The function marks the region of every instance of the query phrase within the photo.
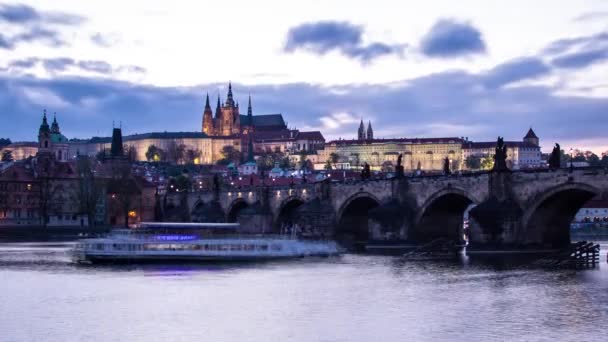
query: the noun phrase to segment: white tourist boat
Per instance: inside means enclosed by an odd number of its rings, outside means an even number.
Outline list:
[[[251,234],[238,234],[239,223],[165,223],[149,222],[130,229],[117,229],[110,232],[107,237],[80,240],[73,249],[73,257],[76,262],[94,263],[99,262],[135,262],[200,261],[245,261],[313,256],[328,256],[340,254],[340,250],[336,243],[331,241],[300,240],[294,233],[285,235]]]

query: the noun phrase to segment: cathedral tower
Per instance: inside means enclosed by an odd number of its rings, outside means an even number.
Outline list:
[[[232,92],[232,87],[230,82],[226,101],[224,105],[221,109],[221,116],[218,134],[224,136],[237,135],[241,133],[240,128],[240,116],[238,104],[235,103]]]
[[[367,140],[373,140],[373,132],[371,124],[371,121],[368,122],[367,133]]]
[[[206,98],[206,102],[204,111],[203,115],[202,126],[202,132],[210,136],[214,135],[213,118],[213,114],[210,105],[209,100],[209,96],[207,93]]]
[[[362,120],[361,119],[360,125],[358,131],[358,140],[362,141],[366,139],[366,134],[364,125]]]

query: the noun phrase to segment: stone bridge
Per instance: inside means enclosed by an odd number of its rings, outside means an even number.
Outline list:
[[[466,232],[472,244],[514,245],[548,245],[557,246],[569,243],[569,227],[576,213],[585,202],[597,195],[608,196],[608,173],[603,169],[552,170],[488,172],[463,175],[408,177],[395,179],[337,182],[326,181],[282,187],[271,186],[237,187],[223,187],[218,191],[168,195],[166,203],[174,207],[186,207],[189,220],[197,222],[241,222],[243,227],[253,231],[277,231],[286,226],[296,225],[310,234],[345,237],[359,241],[374,239],[398,238],[418,242],[424,242],[439,238],[461,239],[468,221]]]

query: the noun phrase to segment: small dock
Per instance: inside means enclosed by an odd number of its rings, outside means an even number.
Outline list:
[[[600,245],[595,243],[583,241],[572,244],[566,249],[553,256],[549,256],[535,261],[533,265],[547,267],[583,269],[586,268],[594,268],[599,265],[600,260]]]

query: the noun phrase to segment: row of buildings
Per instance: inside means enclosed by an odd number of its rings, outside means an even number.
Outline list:
[[[349,140],[335,140],[326,143],[324,149],[319,151],[318,163],[329,163],[337,168],[352,169],[367,164],[374,170],[392,169],[397,164],[398,156],[402,155],[402,164],[406,171],[420,170],[425,171],[438,171],[442,170],[447,157],[452,171],[476,169],[482,166],[474,166],[470,159],[475,158],[479,161],[485,159],[491,160],[495,152],[496,141],[486,142],[474,142],[462,137],[424,138],[396,138],[374,139],[370,122],[365,130],[362,120],[358,132],[357,139]],[[521,141],[505,141],[507,148],[507,164],[512,169],[522,169],[537,168],[544,165],[540,148],[539,139],[531,128]]]
[[[0,226],[87,227],[93,225],[126,225],[146,220],[153,220],[155,214],[157,186],[144,178],[133,175],[131,165],[125,154],[120,129],[114,129],[111,146],[103,162],[88,157],[70,158],[68,140],[61,134],[56,119],[50,127],[45,114],[39,130],[36,154],[29,158],[2,164],[0,171]]]
[[[282,153],[295,163],[306,157],[318,169],[330,167],[341,169],[358,169],[367,164],[374,170],[392,170],[396,165],[399,155],[402,155],[402,164],[406,171],[442,171],[446,157],[450,162],[450,166],[453,171],[479,168],[468,159],[492,159],[496,142],[474,142],[462,137],[424,138],[396,138],[376,139],[369,121],[366,129],[362,120],[359,126],[356,139],[350,140],[340,139],[327,142],[320,131],[303,131],[288,128],[282,114],[253,115],[252,102],[249,96],[246,116],[239,113],[239,103],[234,100],[231,83],[229,84],[227,98],[223,104],[219,97],[214,113],[207,94],[200,130],[193,132],[156,132],[123,136],[124,148],[134,161],[158,161],[165,160],[179,163],[214,164],[225,157],[226,146],[246,156],[250,154],[248,148],[253,148],[253,154],[259,156],[265,153]],[[33,156],[42,148],[52,150],[58,161],[68,161],[80,155],[94,156],[111,148],[112,137],[94,137],[90,139],[68,139],[61,133],[56,116],[49,127],[45,111],[38,142],[21,142],[6,146],[3,150],[10,150],[14,159],[18,160]],[[543,165],[539,140],[531,128],[521,141],[506,141],[508,151],[507,162],[511,169],[537,168]],[[188,158],[170,158],[171,152],[179,146]],[[151,153],[151,146],[164,153]]]

